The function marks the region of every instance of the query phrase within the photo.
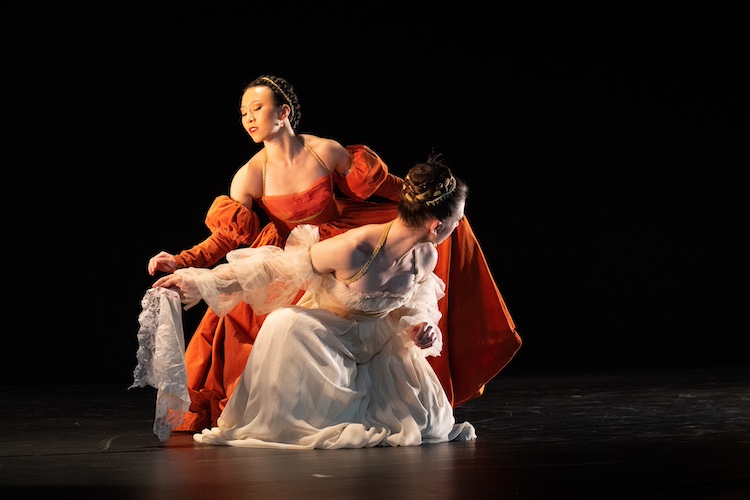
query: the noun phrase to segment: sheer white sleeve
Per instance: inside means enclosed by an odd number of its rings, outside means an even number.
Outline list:
[[[439,356],[442,350],[443,344],[442,333],[438,327],[438,323],[442,316],[438,306],[438,301],[445,296],[444,290],[445,286],[443,281],[433,273],[427,279],[415,285],[415,289],[408,303],[394,312],[400,316],[397,334],[408,347],[424,356]],[[421,349],[416,346],[406,332],[406,328],[411,325],[415,325],[422,322],[426,322],[433,325],[437,332],[437,339],[431,347],[426,349]]]
[[[265,314],[277,308],[293,304],[300,290],[305,289],[319,278],[310,265],[309,248],[320,239],[316,226],[304,225],[294,229],[290,235],[284,249],[274,246],[267,246],[239,249],[227,253],[227,262],[211,269],[185,268],[174,272],[191,281],[182,300],[186,308],[192,307],[202,298],[218,316],[223,316],[233,309],[241,300],[252,306],[256,313]]]

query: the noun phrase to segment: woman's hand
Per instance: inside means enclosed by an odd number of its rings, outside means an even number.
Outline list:
[[[411,325],[407,327],[407,332],[409,336],[419,348],[426,349],[432,346],[437,339],[437,332],[433,325],[423,322],[416,325]]]
[[[177,266],[174,255],[164,251],[163,250],[149,260],[148,267],[148,271],[151,276],[155,275],[156,271],[160,271],[168,273],[172,273],[176,270]]]
[[[152,288],[164,288],[171,289],[177,292],[182,300],[186,299],[186,295],[192,296],[199,295],[198,290],[194,283],[194,280],[187,276],[184,276],[180,274],[171,274],[162,277],[153,283]]]

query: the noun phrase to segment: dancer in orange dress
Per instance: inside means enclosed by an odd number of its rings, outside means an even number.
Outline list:
[[[231,183],[229,195],[218,196],[208,211],[205,221],[212,235],[192,248],[176,254],[160,252],[149,260],[148,270],[151,275],[187,267],[211,267],[236,248],[271,245],[283,247],[292,229],[301,224],[318,225],[321,240],[358,226],[389,221],[395,217],[403,180],[389,172],[387,165],[372,149],[364,145],[344,146],[334,140],[295,132],[302,114],[294,88],[284,79],[274,76],[261,76],[250,83],[243,92],[240,105],[241,123],[255,143],[263,143],[263,147],[237,171]],[[441,324],[446,348],[440,357],[430,359],[454,407],[479,396],[487,383],[511,360],[521,345],[515,326],[470,226],[466,220],[439,248],[440,258],[436,272],[446,284],[446,296],[441,302]],[[183,423],[174,430],[195,432],[215,425],[242,372],[265,315],[255,313],[249,305],[241,303],[220,319],[209,308],[190,340],[185,355],[191,405]],[[256,206],[265,212],[270,222],[261,228]]]
[[[227,255],[228,263],[209,269],[187,268],[156,280],[151,291],[158,295],[176,294],[186,308],[202,300],[220,316],[240,301],[250,302],[256,310],[269,311],[250,354],[243,374],[215,427],[193,435],[195,441],[205,444],[288,449],[328,449],[382,446],[416,446],[424,444],[477,439],[472,423],[457,421],[445,391],[427,359],[441,354],[442,348],[438,304],[445,286],[433,272],[438,259],[437,247],[461,222],[469,188],[435,155],[414,166],[406,176],[397,218],[388,223],[364,225],[320,242],[315,225],[301,225],[292,231],[284,248],[272,246],[239,249]],[[172,330],[179,321],[168,317],[181,314],[179,308],[169,305],[163,330]],[[174,328],[163,344],[178,343],[183,333]],[[307,291],[301,299],[296,298],[300,287]]]

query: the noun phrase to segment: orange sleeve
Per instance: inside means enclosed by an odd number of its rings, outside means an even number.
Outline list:
[[[260,231],[260,222],[257,214],[242,204],[223,194],[215,199],[208,211],[205,222],[212,234],[206,239],[188,250],[184,250],[174,257],[178,268],[193,267],[207,268],[214,265],[230,251],[242,246],[251,244]]]
[[[386,164],[372,149],[364,145],[345,146],[351,156],[350,168],[345,176],[339,175],[335,176],[337,184],[344,194],[355,200],[363,201],[374,195],[396,201],[400,201],[402,179],[390,173]]]
[[[403,179],[388,172],[387,176],[375,192],[374,195],[379,196],[398,202],[401,200],[401,195],[403,183]]]

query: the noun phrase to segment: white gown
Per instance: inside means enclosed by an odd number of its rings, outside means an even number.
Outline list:
[[[187,308],[202,298],[219,315],[225,314],[242,299],[248,302],[260,313],[269,311],[248,359],[244,372],[215,427],[193,436],[198,443],[247,447],[301,449],[388,446],[407,446],[477,438],[473,426],[467,422],[456,424],[450,402],[425,355],[440,355],[442,337],[428,350],[419,349],[406,333],[406,326],[424,321],[437,325],[440,315],[436,302],[443,294],[444,284],[435,274],[413,285],[406,294],[398,295],[382,292],[364,293],[348,286],[331,275],[317,275],[311,265],[309,247],[319,240],[315,226],[299,226],[292,231],[285,249],[271,246],[236,250],[227,255],[228,263],[216,268],[238,279],[244,290],[223,294],[227,284],[208,269],[182,269],[176,273],[192,275],[200,291],[200,296],[187,297]],[[290,305],[300,288],[307,291],[297,305]]]

